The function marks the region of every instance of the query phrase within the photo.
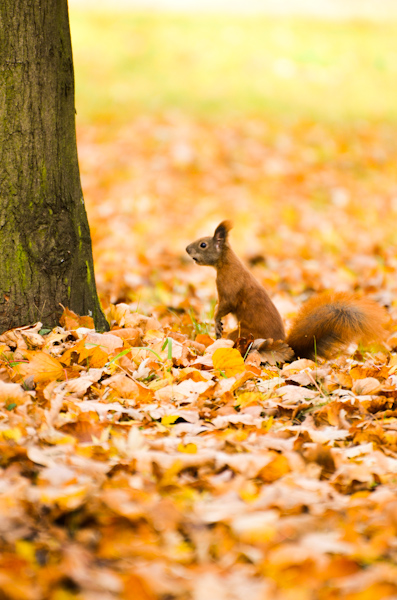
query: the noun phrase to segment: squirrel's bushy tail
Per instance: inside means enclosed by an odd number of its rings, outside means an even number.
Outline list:
[[[382,339],[385,334],[383,327],[387,319],[387,312],[372,300],[358,297],[351,293],[324,293],[308,300],[301,309],[295,319],[290,333],[286,341],[294,351],[297,357],[314,359],[318,356],[325,358],[331,358],[337,351],[341,350],[350,343],[356,341],[368,342]]]

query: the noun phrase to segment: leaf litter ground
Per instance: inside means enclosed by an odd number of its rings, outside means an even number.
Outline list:
[[[0,583],[4,598],[35,600],[46,598],[176,598],[264,599],[315,598],[393,598],[396,593],[396,530],[397,446],[396,381],[397,359],[392,332],[386,345],[321,364],[302,359],[283,366],[260,365],[250,353],[245,360],[227,339],[215,341],[206,333],[196,333],[202,324],[187,311],[156,318],[135,312],[125,303],[105,310],[112,329],[104,334],[95,332],[88,317],[81,319],[66,309],[59,327],[50,332],[37,325],[9,331],[1,336],[0,431],[2,552],[0,562]]]

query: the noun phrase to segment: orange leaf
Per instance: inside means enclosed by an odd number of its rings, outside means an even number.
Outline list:
[[[124,340],[127,340],[130,346],[137,346],[141,345],[141,332],[138,328],[126,327],[128,328],[116,329],[112,329],[111,334],[116,336]]]
[[[107,353],[99,347],[97,345],[96,347],[89,349],[86,354],[85,358],[87,366],[91,368],[101,368],[108,362],[109,358]],[[80,362],[82,362],[81,355],[80,356]]]
[[[25,355],[29,359],[29,363],[21,365],[20,369],[25,376],[33,375],[35,383],[45,382],[55,380],[65,380],[65,374],[63,365],[55,358],[44,352],[26,352]]]
[[[266,483],[271,483],[282,477],[287,474],[290,470],[289,464],[287,459],[284,455],[280,454],[273,453],[274,457],[272,461],[261,470],[257,475],[257,477],[261,477]]]
[[[92,317],[85,315],[87,316],[84,316],[78,317],[79,321],[79,326],[91,329],[95,329],[95,325]]]
[[[198,334],[195,339],[195,341],[199,343],[205,345],[203,346],[207,347],[213,344],[215,340],[206,334]]]
[[[148,586],[147,582],[140,576],[133,573],[129,573],[125,580],[124,592],[122,596],[123,600],[155,600],[155,596]]]
[[[94,320],[89,316],[83,316],[81,317],[66,307],[63,312],[60,318],[60,324],[67,330],[72,330],[77,329],[80,327],[87,327],[85,328],[95,329]]]
[[[237,349],[231,348],[219,348],[214,352],[212,357],[213,361],[214,368],[224,373],[227,377],[231,377],[240,373],[245,370],[245,364],[243,359],[240,353]]]
[[[100,368],[104,366],[109,359],[108,357],[108,353],[103,350],[98,345],[86,347],[86,338],[82,338],[76,345],[65,352],[60,359],[62,363],[68,366],[71,364],[72,360],[77,358],[78,363],[94,368]],[[74,358],[73,355],[77,355]]]
[[[76,354],[78,358],[79,361],[81,352],[85,351],[85,338],[84,338],[81,340],[71,348],[64,352],[60,358],[60,360],[64,365],[68,366],[72,363],[73,354]]]

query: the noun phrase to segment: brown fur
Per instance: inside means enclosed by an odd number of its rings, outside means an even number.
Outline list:
[[[227,336],[234,340],[238,337],[271,338],[282,341],[286,338],[281,316],[265,290],[245,267],[228,244],[228,234],[232,226],[231,221],[223,221],[216,229],[213,237],[201,238],[187,247],[186,251],[199,265],[209,265],[215,267],[217,272],[216,282],[218,294],[218,303],[215,316],[215,328],[217,339],[222,335],[222,318],[230,313],[235,315],[239,324],[238,328]],[[360,340],[369,341],[381,338],[384,334],[382,325],[385,320],[385,311],[373,301],[346,293],[335,293],[318,295],[305,303],[295,320],[290,333],[286,341],[298,357],[313,358],[317,356],[328,358],[351,342]]]
[[[317,355],[325,358],[329,358],[348,344],[354,341],[370,342],[384,337],[383,325],[386,319],[386,313],[378,304],[367,298],[360,298],[351,293],[323,293],[308,300],[301,309],[295,319],[287,339],[287,343],[294,351],[297,356],[313,358]]]

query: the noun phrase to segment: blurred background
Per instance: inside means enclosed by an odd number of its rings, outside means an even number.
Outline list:
[[[215,294],[214,273],[191,263],[183,248],[197,237],[211,234],[221,219],[233,219],[232,245],[270,292],[285,317],[291,315],[298,304],[312,292],[325,289],[362,290],[389,304],[396,297],[397,193],[397,3],[393,0],[366,1],[362,0],[217,0],[69,0],[75,72],[78,145],[83,187],[92,234],[99,292],[104,303],[126,301],[142,312],[174,312],[181,320],[187,305],[203,320],[208,319]]]

